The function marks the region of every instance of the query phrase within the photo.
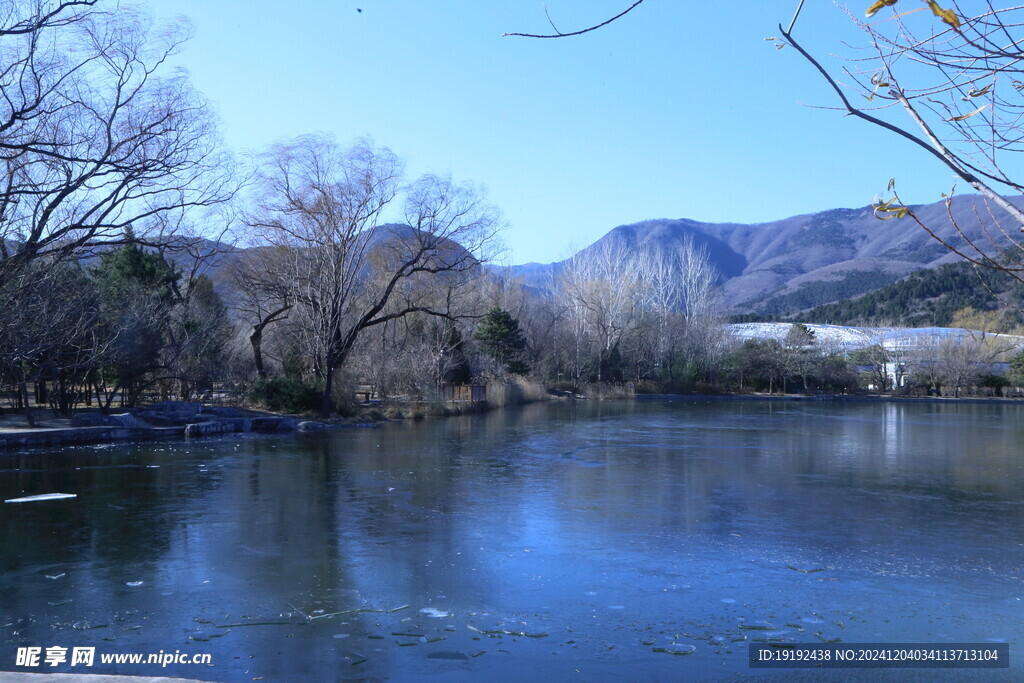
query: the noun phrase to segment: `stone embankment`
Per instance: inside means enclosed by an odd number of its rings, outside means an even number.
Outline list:
[[[296,431],[309,431],[327,427],[322,423],[299,420],[295,418],[230,407],[217,407],[188,402],[163,402],[116,415],[105,415],[95,412],[85,412],[75,415],[66,426],[31,429],[0,429],[0,449],[121,441],[161,439],[181,437],[195,437],[244,432],[270,433]]]

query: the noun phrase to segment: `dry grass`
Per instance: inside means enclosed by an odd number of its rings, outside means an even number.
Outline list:
[[[546,400],[550,397],[544,386],[539,383],[518,375],[512,375],[507,377],[489,382],[487,388],[487,406],[492,407],[502,407]]]
[[[633,383],[602,383],[585,384],[581,389],[579,393],[587,398],[603,400],[608,399],[623,399],[636,397],[636,389]]]

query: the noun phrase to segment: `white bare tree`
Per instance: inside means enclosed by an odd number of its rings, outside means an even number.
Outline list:
[[[563,297],[576,342],[576,357],[582,361],[588,340],[596,357],[597,381],[608,380],[608,363],[618,351],[623,337],[636,323],[641,309],[643,280],[638,260],[620,242],[605,240],[577,253],[564,264],[558,287]],[[577,366],[582,368],[582,363],[577,362]]]

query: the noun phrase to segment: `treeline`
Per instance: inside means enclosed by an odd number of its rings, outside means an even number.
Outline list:
[[[295,391],[298,382],[310,408],[317,391],[320,410],[342,407],[357,385],[371,385],[378,396],[439,399],[446,384],[502,382],[514,375],[551,389],[578,393],[597,383],[603,386],[647,381],[662,386],[691,386],[713,375],[724,349],[723,331],[714,313],[714,275],[705,252],[686,242],[676,252],[632,251],[609,244],[593,247],[568,260],[543,292],[489,276],[470,252],[454,241],[444,243],[442,260],[392,289],[389,284],[420,248],[410,250],[409,241],[423,242],[429,232],[385,224],[342,238],[312,240],[299,250],[285,245],[257,250],[230,268],[234,294],[230,305],[248,332],[257,387],[264,392]],[[346,266],[325,271],[316,265],[327,261]],[[427,249],[431,259],[439,258],[439,248]],[[324,303],[342,308],[334,315]],[[328,365],[329,353],[335,353],[333,366]]]
[[[161,397],[187,400],[231,373],[229,347],[234,331],[224,304],[207,276],[183,273],[157,251],[146,251],[131,243],[103,252],[93,265],[38,258],[15,279],[0,288],[3,324],[0,328],[0,377],[8,392],[9,405],[26,409],[31,425],[33,404],[47,405],[66,415],[83,403],[108,411],[112,406],[135,405],[144,391],[155,391]]]

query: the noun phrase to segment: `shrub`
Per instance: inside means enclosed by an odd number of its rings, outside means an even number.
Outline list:
[[[317,410],[321,407],[322,393],[317,387],[297,379],[285,377],[275,377],[267,379],[258,380],[251,385],[247,394],[249,400],[258,403],[275,412],[297,413],[309,410]]]
[[[1002,389],[1002,388],[1010,385],[1010,380],[1004,376],[990,373],[986,373],[979,376],[977,380],[977,385],[984,387],[996,389]]]

